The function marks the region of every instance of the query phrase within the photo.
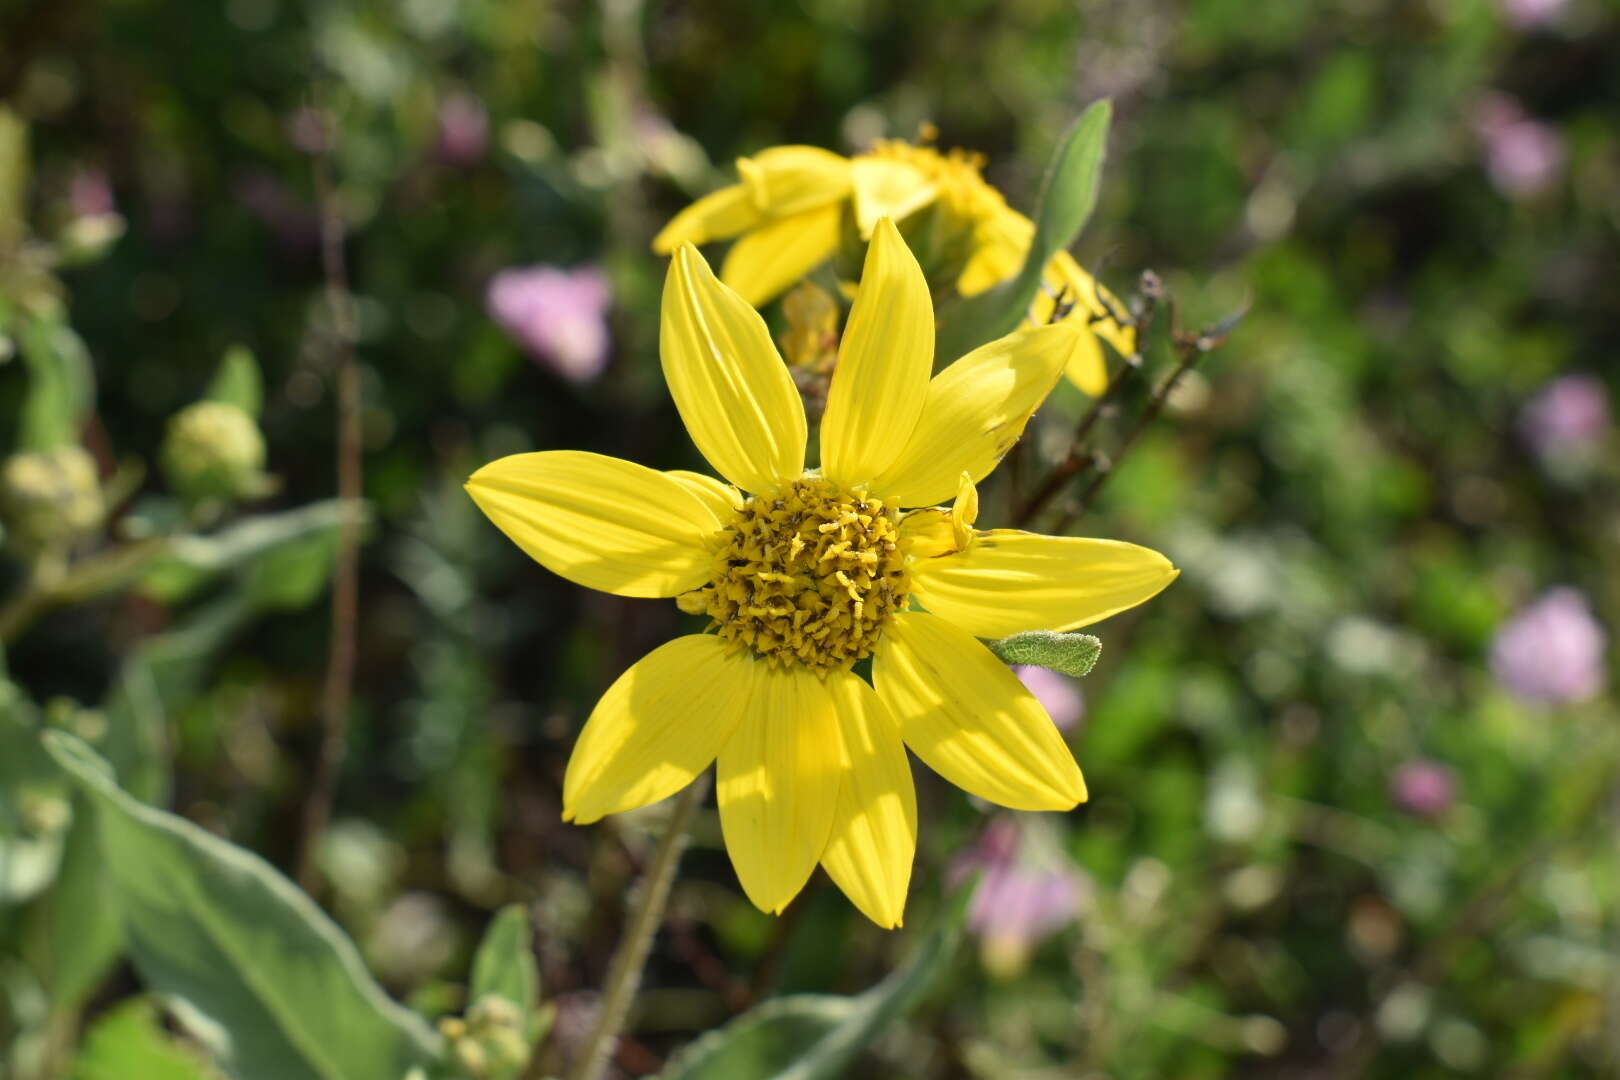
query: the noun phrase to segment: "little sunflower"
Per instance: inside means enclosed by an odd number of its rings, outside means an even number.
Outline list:
[[[697,448],[728,484],[694,472],[663,472],[586,451],[550,451],[507,456],[476,471],[466,487],[500,530],[547,568],[581,585],[631,597],[675,597],[683,610],[710,615],[709,631],[676,638],[638,661],[605,692],[579,735],[564,780],[564,819],[584,824],[669,797],[717,761],[717,798],[725,843],[747,896],[764,911],[781,912],[819,863],[861,911],[886,928],[901,922],[916,842],[916,802],[905,746],[946,779],[994,803],[1025,810],[1068,810],[1087,796],[1078,765],[1036,699],[980,641],[1030,629],[1074,629],[1136,605],[1165,588],[1178,573],[1162,555],[1128,543],[974,529],[975,481],[990,473],[1060,376],[1079,326],[1065,323],[1020,332],[976,350],[931,378],[934,320],[924,275],[892,222],[878,221],[831,385],[821,429],[822,467],[805,469],[807,425],[801,400],[758,312],[718,280],[691,244],[675,251],[662,300],[661,362],[674,402]],[[850,669],[870,655],[871,684]]]
[[[764,305],[839,251],[846,239],[869,240],[880,217],[894,218],[928,266],[938,268],[961,296],[973,296],[1017,275],[1036,232],[1030,219],[1010,208],[1002,195],[982,178],[983,156],[957,149],[943,153],[932,146],[880,139],[869,152],[850,158],[813,146],[781,145],[738,160],[739,183],[719,189],[678,213],[653,240],[654,251],[669,255],[681,245],[736,238],[722,265],[721,279],[756,307]],[[1076,386],[1095,397],[1107,387],[1107,369],[1099,337],[1127,357],[1135,350],[1135,330],[1116,318],[1125,308],[1065,251],[1059,251],[1046,266],[1045,285],[1028,316],[1035,326],[1051,322],[1060,296],[1070,307],[1066,316],[1088,325],[1092,333],[1080,335],[1065,370]]]

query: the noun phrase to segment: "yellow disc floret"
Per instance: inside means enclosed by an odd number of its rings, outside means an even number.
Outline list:
[[[710,584],[678,598],[683,611],[708,614],[720,636],[774,664],[806,666],[821,672],[846,667],[871,654],[886,618],[907,604],[908,582],[895,513],[879,499],[846,491],[820,477],[806,477],[771,495],[750,497],[724,536]]]

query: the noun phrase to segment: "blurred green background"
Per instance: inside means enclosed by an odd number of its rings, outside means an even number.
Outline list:
[[[113,545],[173,516],[158,466],[168,418],[203,395],[228,349],[243,345],[262,368],[266,469],[279,484],[219,526],[277,520],[334,495],[335,421],[314,162],[327,156],[358,318],[367,498],[356,702],[316,896],[355,938],[386,989],[431,1015],[456,1011],[470,952],[501,903],[530,904],[558,1056],[578,1037],[661,808],[578,829],[559,821],[561,772],[578,726],[610,679],[678,626],[674,605],[591,594],[542,571],[488,524],[459,489],[477,465],[519,449],[586,448],[666,468],[697,467],[655,365],[661,262],[647,244],[668,215],[729,178],[731,158],[784,142],[850,151],[936,123],[940,144],[984,151],[989,179],[1028,214],[1051,148],[1086,103],[1106,95],[1117,108],[1102,202],[1076,253],[1124,297],[1145,268],[1163,277],[1188,328],[1251,310],[1231,341],[1191,375],[1073,530],[1162,549],[1185,573],[1159,600],[1095,628],[1106,647],[1070,736],[1093,795],[1076,813],[1014,821],[917,769],[923,826],[906,932],[877,931],[820,877],[780,920],[746,903],[704,810],[618,1071],[653,1076],[677,1046],[775,993],[861,991],[891,969],[938,910],[964,854],[1022,873],[971,918],[974,941],[850,1075],[934,1078],[1615,1076],[1620,1070],[1620,713],[1611,683],[1620,603],[1620,456],[1606,405],[1620,382],[1620,5],[1610,0],[1359,0],[1263,5],[1224,0],[644,4],[477,0],[70,0],[0,7],[0,101],[29,127],[26,230],[65,253],[59,305],[14,247],[0,289],[12,321],[0,368],[0,448],[24,440],[32,371],[22,327],[72,327],[94,372],[94,404],[78,436],[106,479],[137,459],[153,468],[106,530]],[[86,735],[147,772],[135,790],[291,871],[320,734],[329,528],[210,574],[187,567],[49,613],[7,644],[4,710]],[[0,1075],[63,1075],[77,1030],[140,987],[120,963],[55,1003],[25,944],[42,889],[15,853],[71,827],[28,787],[16,740],[0,763],[10,855],[0,902]],[[525,323],[487,292],[500,270],[540,264],[602,275],[559,294]],[[1085,399],[1065,384],[1033,425],[1019,464],[1027,486],[1061,453]],[[1103,426],[1106,449],[1143,403],[1145,379]],[[1015,497],[1004,469],[981,524]],[[1168,367],[1163,310],[1148,373]],[[21,556],[0,587],[22,588]]]

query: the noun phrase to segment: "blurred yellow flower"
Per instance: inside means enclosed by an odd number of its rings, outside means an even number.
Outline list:
[[[756,307],[764,305],[834,255],[846,240],[868,240],[880,217],[896,220],[924,265],[963,296],[974,296],[1015,275],[1022,265],[1036,231],[1030,219],[1008,207],[1002,195],[982,178],[983,157],[959,150],[942,153],[935,147],[882,139],[867,153],[848,158],[811,146],[780,146],[737,161],[740,182],[711,193],[676,215],[652,242],[655,252],[668,255],[683,244],[737,238],[722,264],[721,279]],[[1043,288],[1029,314],[1032,324],[1045,325],[1056,315],[1088,323],[1093,333],[1081,336],[1066,366],[1067,375],[1083,390],[1095,396],[1107,387],[1107,371],[1099,336],[1125,356],[1135,351],[1135,331],[1117,319],[1126,309],[1064,250],[1049,260]]]
[[[821,423],[822,467],[806,470],[807,419],[799,396],[758,312],[716,277],[690,243],[675,251],[663,294],[661,362],[674,401],[696,446],[725,482],[693,472],[660,472],[615,458],[571,450],[520,454],[489,463],[468,480],[469,494],[504,533],[544,566],[578,584],[630,597],[674,597],[683,610],[710,616],[707,632],[678,637],[637,662],[608,689],[584,726],[565,773],[564,818],[584,824],[670,796],[717,761],[717,799],[725,842],[747,896],[764,911],[781,912],[820,863],[862,912],[886,928],[901,922],[916,842],[916,802],[905,746],[946,779],[992,802],[1027,810],[1068,810],[1086,797],[1085,784],[1070,751],[1034,696],[977,638],[1084,626],[1142,602],[1166,587],[1178,573],[1161,554],[1122,542],[973,529],[976,481],[989,474],[1057,380],[1083,324],[1068,322],[1023,331],[981,347],[932,377],[934,314],[924,274],[891,220],[877,221]],[[872,682],[852,672],[854,662],[871,656]]]

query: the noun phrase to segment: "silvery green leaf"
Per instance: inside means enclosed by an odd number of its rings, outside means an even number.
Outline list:
[[[1084,677],[1094,668],[1101,651],[1101,642],[1095,636],[1077,633],[1060,633],[1048,631],[1034,631],[1014,635],[988,644],[991,650],[1008,665],[1028,665],[1044,667],[1075,677]]]

